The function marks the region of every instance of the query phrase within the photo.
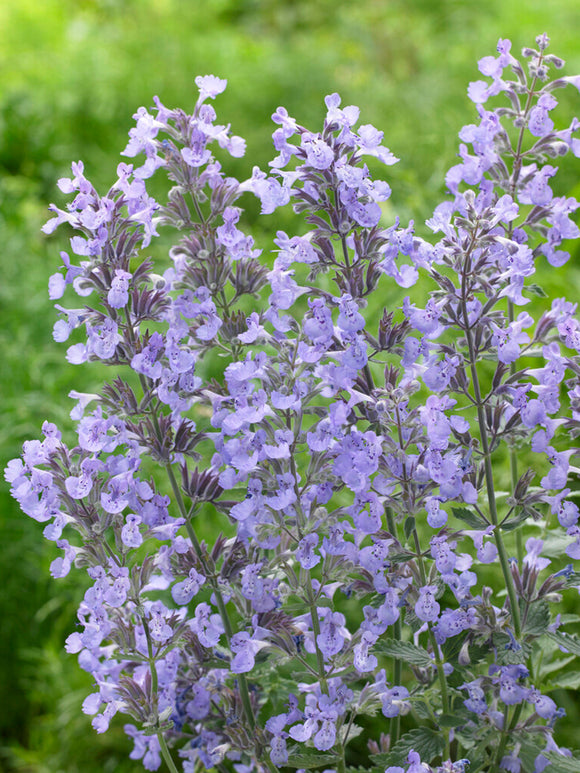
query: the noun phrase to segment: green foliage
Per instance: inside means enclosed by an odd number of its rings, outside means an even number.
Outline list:
[[[555,677],[551,681],[552,688],[576,690],[580,689],[580,671],[574,671],[568,672]]]
[[[528,611],[522,633],[533,636],[539,636],[546,632],[547,628],[551,621],[551,617],[549,604],[545,601],[537,601],[530,605]]]
[[[558,644],[563,650],[571,653],[577,656],[580,656],[580,639],[576,636],[557,631],[547,633],[549,638]]]
[[[551,773],[580,773],[580,759],[573,757],[568,757],[553,752],[549,752],[544,755],[550,765],[548,766]]]
[[[320,767],[327,767],[336,764],[337,761],[335,756],[327,754],[321,754],[314,751],[312,754],[290,754],[288,761],[286,764],[288,767],[300,769],[316,769]]]
[[[394,745],[389,753],[383,753],[371,755],[372,761],[379,766],[400,765],[407,757],[410,751],[413,750],[419,754],[422,761],[428,763],[442,753],[444,746],[444,739],[443,734],[427,727],[420,727],[412,730],[401,737],[398,742]]]
[[[376,652],[416,666],[429,667],[434,664],[428,653],[423,649],[410,642],[391,639],[379,639],[374,648]]]
[[[489,524],[476,513],[472,510],[468,508],[463,508],[454,507],[451,508],[453,516],[466,524],[471,528],[481,530],[485,529]]]

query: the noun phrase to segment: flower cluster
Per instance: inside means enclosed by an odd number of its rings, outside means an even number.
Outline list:
[[[227,85],[214,75],[195,79],[200,93],[191,115],[155,100],[154,110],[139,109],[124,155],[143,164],[119,164],[116,183],[101,198],[77,163],[58,187],[74,199],[44,226],[46,234],[65,223],[74,230],[61,270],[48,281],[54,301],[73,291],[84,300],[78,309],[56,305],[55,341],[73,340],[66,353],[71,365],[101,360],[119,374],[94,394],[72,393],[77,435],[69,445],[50,421],[5,470],[13,495],[63,553],[50,566],[54,578],[84,567],[90,580],[65,647],[94,678],[95,690],[82,703],[97,732],[104,732],[117,712],[133,718],[125,728],[146,770],[232,769],[249,773],[286,767],[346,771],[350,741],[364,731],[356,722],[377,713],[380,738],[367,737],[368,766],[394,773],[542,770],[572,756],[554,738],[562,710],[548,693],[558,685],[557,674],[580,649],[554,608],[567,588],[580,588],[580,577],[566,561],[580,559],[580,528],[572,481],[580,423],[580,324],[576,304],[559,297],[549,304],[533,278],[543,261],[558,269],[570,258],[562,244],[580,235],[572,216],[579,202],[554,192],[555,158],[580,152],[577,118],[565,129],[555,129],[556,90],[580,78],[549,78],[564,62],[546,52],[549,38],[542,34],[520,63],[500,39],[497,56],[480,60],[481,79],[468,87],[479,118],[460,131],[459,162],[446,173],[448,196],[426,223],[433,236],[415,234],[414,223],[383,225],[383,204],[391,195],[390,185],[370,171],[397,161],[374,126],[359,123],[359,110],[330,94],[321,132],[308,131],[281,107],[273,114],[275,156],[269,174],[256,167],[246,182],[226,176],[214,153],[240,157],[246,144],[218,121],[211,102]],[[259,199],[264,216],[290,204],[310,229],[298,236],[278,230],[271,262],[241,229],[240,197],[250,192]],[[379,308],[380,286],[393,281],[404,291],[419,283],[431,293],[425,303],[406,295],[397,309]],[[166,264],[145,257],[160,229],[179,232]],[[171,182],[164,204],[146,193],[153,175]],[[510,106],[485,107],[502,95]]]

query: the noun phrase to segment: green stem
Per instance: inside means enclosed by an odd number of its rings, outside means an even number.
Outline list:
[[[233,630],[223,597],[219,588],[216,578],[210,570],[205,559],[201,546],[192,524],[171,465],[167,464],[166,469],[178,508],[185,520],[186,529],[205,574],[213,590],[220,616],[222,620],[229,646],[233,635]],[[256,727],[256,723],[252,708],[247,681],[244,674],[238,674],[237,676],[241,700],[247,722],[253,732]]]
[[[431,623],[427,623],[430,642],[433,649],[435,660],[438,680],[440,685],[443,714],[449,714],[449,702],[446,679],[441,658],[440,651],[431,627]],[[423,586],[427,585],[427,576],[422,554],[418,533],[415,527],[412,532],[417,556],[417,560],[422,583]],[[400,412],[398,406],[396,406],[396,415],[399,444],[401,451],[405,452],[405,446],[402,431]],[[450,751],[449,730],[444,731],[445,741],[445,759],[449,759]],[[391,520],[389,522],[389,508],[387,508],[387,517],[389,526],[394,537],[396,534],[396,527],[392,513],[390,515]],[[403,461],[403,472],[404,480],[403,497],[406,493],[404,489],[408,481],[405,463]],[[399,636],[402,635],[399,628]],[[408,511],[412,512],[411,506]]]
[[[322,691],[329,694],[323,655],[318,644],[318,637],[320,634],[320,625],[310,573],[307,570],[306,589],[307,602],[311,617],[314,636],[314,642],[317,660],[318,674]],[[290,471],[293,477],[296,497],[297,527],[299,540],[303,538],[302,526],[305,522],[305,516],[302,510],[300,499],[301,495],[298,486],[298,475],[294,456],[295,442],[293,442],[290,451]],[[287,429],[293,431],[291,415],[289,411],[286,411],[285,421]],[[296,354],[296,349],[290,366],[293,368]]]
[[[509,452],[511,484],[511,492],[513,497],[518,481],[518,471],[517,454],[515,448],[510,445]],[[523,563],[524,553],[523,539],[521,529],[516,529],[516,549],[518,564],[521,567]],[[510,323],[514,321],[514,307],[512,302],[508,299],[508,319]],[[510,375],[516,374],[516,367],[515,363],[510,363]]]
[[[508,718],[508,708],[506,705],[504,712],[504,722],[499,743],[497,747],[494,766],[498,766],[504,754],[510,735],[516,727],[523,709],[523,702],[517,705],[516,706],[508,727],[507,716]]]
[[[146,638],[148,651],[148,660],[151,676],[151,691],[153,702],[153,707],[155,720],[155,724],[158,725],[158,677],[156,669],[153,645],[146,617],[142,613],[141,618]],[[156,733],[159,742],[162,755],[170,772],[171,773],[179,773],[174,763],[167,745],[162,731],[157,728]]]
[[[320,634],[320,622],[314,598],[314,593],[310,576],[308,573],[306,587],[308,606],[311,616],[312,624],[314,635],[314,641],[317,659],[318,673],[322,691],[328,695],[329,693],[324,662],[324,658],[318,644],[318,637]]]
[[[439,646],[436,640],[430,623],[427,623],[429,637],[434,653],[437,673],[441,691],[443,714],[449,714],[449,700],[447,688],[447,684],[440,652]],[[427,585],[427,577],[418,534],[416,527],[412,532],[416,552],[421,580],[423,586]],[[446,759],[449,758],[449,731],[447,730],[445,734],[445,749]]]
[[[510,193],[513,200],[521,170],[522,158],[522,149],[525,130],[527,123],[526,118],[531,106],[535,87],[537,80],[537,75],[533,79],[527,98],[517,144],[511,178]],[[512,489],[513,494],[518,481],[518,474],[517,455],[514,448],[510,447],[509,455],[510,459],[510,469]],[[521,567],[524,556],[524,551],[523,540],[521,530],[516,530],[516,549],[519,567]],[[514,303],[508,298],[508,320],[511,324],[515,319],[514,309]],[[514,222],[511,221],[508,228],[507,237],[511,239],[513,232]],[[510,363],[510,376],[516,374],[516,363]],[[543,52],[540,57],[540,64],[543,57]]]
[[[157,715],[157,702],[158,678],[155,664],[155,660],[153,650],[153,645],[149,629],[147,620],[144,614],[142,614],[141,618],[146,638],[148,650],[148,658],[151,674],[151,686],[154,705],[155,715]]]
[[[520,639],[521,631],[520,614],[516,591],[509,565],[508,557],[501,532],[498,526],[499,521],[495,493],[493,472],[483,405],[481,401],[481,396],[477,369],[472,359],[470,367],[473,387],[476,396],[478,420],[484,463],[487,496],[491,522],[494,526],[494,537],[498,552],[501,567],[508,594],[516,639]],[[471,343],[470,331],[466,331],[469,337],[470,347]]]
[[[391,721],[390,725],[391,745],[395,745],[399,739],[400,735],[400,716],[398,713]],[[393,681],[395,685],[400,685],[402,676],[402,664],[400,658],[393,658]],[[387,507],[386,512],[387,522],[389,531],[394,538],[397,539],[397,528],[392,508]],[[399,642],[402,638],[402,628],[400,616],[395,622],[393,626],[393,638]]]
[[[159,743],[162,756],[170,772],[171,773],[179,773],[179,772],[172,758],[164,736],[162,732],[158,731],[156,735]]]
[[[178,507],[186,521],[186,529],[191,540],[205,574],[212,588],[224,627],[229,647],[233,634],[233,629],[229,615],[215,576],[210,570],[205,559],[201,546],[190,519],[177,482],[171,466],[167,465],[167,471]],[[245,674],[237,674],[238,687],[245,717],[250,729],[255,736],[257,725],[251,703],[248,684]],[[262,761],[272,773],[276,773],[276,768],[269,759],[265,757]],[[258,746],[255,751],[258,752]]]
[[[216,577],[211,573],[203,555],[203,551],[191,522],[192,510],[187,509],[171,465],[169,461],[165,466],[178,508],[185,521],[186,529],[205,573],[215,595],[219,613],[223,623],[229,647],[233,634],[233,630],[223,597],[219,588]],[[244,674],[238,674],[237,678],[240,696],[245,717],[249,727],[255,734],[256,728],[256,722],[251,702],[247,680]],[[152,645],[146,620],[143,618],[148,645],[152,677],[152,689],[156,701],[158,684],[157,674],[154,662],[152,658]],[[171,773],[178,773],[172,760],[161,730],[157,733],[162,753]],[[161,435],[158,417],[154,409],[150,413],[158,438],[161,439]],[[131,340],[135,345],[135,338],[128,307],[125,310]],[[139,374],[140,383],[144,394],[148,391],[147,382],[143,375]],[[268,758],[265,763],[268,769],[275,773],[276,769]],[[199,215],[203,221],[203,217],[194,196],[194,202]]]
[[[433,649],[435,660],[438,680],[440,685],[443,713],[449,714],[449,702],[446,679],[444,671],[439,648],[432,630],[430,623],[427,623],[430,642]],[[423,586],[427,585],[427,576],[422,554],[418,533],[415,527],[412,532],[417,556],[417,560],[422,583]],[[398,406],[396,406],[396,415],[399,445],[404,453],[405,447],[402,431],[400,412]],[[450,751],[449,730],[444,732],[445,738],[445,759],[449,758]],[[394,532],[393,536],[396,536],[396,525],[391,511],[389,521],[389,508],[387,508],[387,516],[389,527]],[[406,485],[407,479],[406,465],[403,461],[403,473]],[[399,627],[399,637],[401,632]]]
[[[487,430],[484,406],[476,363],[476,354],[472,336],[467,305],[467,276],[470,270],[470,258],[471,252],[476,242],[476,229],[472,236],[471,243],[465,255],[462,277],[461,298],[464,321],[464,330],[469,352],[470,372],[476,407],[482,453],[484,460],[484,469],[490,520],[494,527],[494,536],[504,580],[508,594],[512,619],[516,638],[521,638],[521,629],[519,607],[516,592],[501,531],[498,527],[499,522],[495,492],[491,455]]]

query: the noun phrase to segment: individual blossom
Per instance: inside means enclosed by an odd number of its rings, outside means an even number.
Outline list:
[[[415,614],[422,620],[426,622],[432,622],[437,620],[440,610],[440,606],[435,599],[435,594],[438,587],[431,585],[427,585],[419,589],[419,597],[414,607]]]

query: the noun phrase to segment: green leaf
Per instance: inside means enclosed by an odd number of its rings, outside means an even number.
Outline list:
[[[530,515],[528,512],[524,511],[518,515],[505,521],[500,524],[500,528],[504,531],[511,531],[515,530],[518,526],[527,520]]]
[[[519,649],[511,649],[512,642],[509,636],[503,633],[498,633],[493,635],[493,640],[494,644],[497,649],[497,663],[500,665],[508,665],[521,664],[525,663],[531,652],[531,645],[524,642]]]
[[[566,757],[555,752],[548,752],[542,755],[549,761],[549,766],[550,773],[580,773],[580,759],[573,757]]]
[[[444,660],[450,663],[457,668],[461,668],[458,662],[458,658],[465,642],[468,638],[468,634],[452,637],[446,640],[442,647]],[[474,664],[487,658],[490,652],[488,645],[484,645],[471,643],[466,650],[469,657],[470,664]]]
[[[549,605],[546,601],[537,601],[529,606],[525,625],[522,633],[537,636],[542,635],[547,629],[551,621],[551,617]]]
[[[353,723],[349,727],[347,723],[346,723],[341,726],[338,735],[339,741],[344,744],[344,737],[348,727],[348,742],[352,741],[355,738],[360,735],[363,731],[362,727]]]
[[[369,768],[361,766],[357,767],[353,766],[347,766],[344,773],[383,773],[383,769],[378,767]]]
[[[544,543],[542,550],[542,556],[545,556],[549,558],[560,558],[564,552],[566,548],[570,545],[573,540],[569,537],[565,529],[560,526],[549,531]]]
[[[551,764],[545,769],[553,773],[580,773],[580,760],[577,756],[569,757],[564,756],[552,751],[543,751],[545,745],[544,741],[540,746],[534,739],[530,740],[529,734],[525,734],[522,732],[515,732],[512,737],[514,741],[520,742],[521,746],[519,756],[523,766],[523,773],[535,773],[535,760],[540,753]],[[578,752],[573,751],[572,754],[578,754]]]
[[[442,727],[457,727],[466,724],[469,720],[467,716],[464,716],[452,714],[444,714],[438,718],[438,724]]]
[[[580,615],[572,614],[562,614],[560,618],[562,625],[567,625],[573,623],[580,622]],[[578,583],[580,586],[580,578]]]
[[[400,552],[389,556],[389,561],[392,563],[402,563],[406,562],[415,557],[415,554],[408,551]]]
[[[410,536],[416,528],[416,519],[412,516],[408,516],[404,523],[404,533],[407,540]]]
[[[406,758],[412,749],[420,755],[422,762],[429,763],[436,757],[442,753],[445,747],[445,742],[442,734],[427,727],[421,727],[412,730],[405,734],[400,739],[393,747],[389,753],[384,753],[371,755],[371,760],[379,766],[400,765]]]
[[[568,672],[556,677],[550,681],[551,688],[555,689],[556,688],[576,690],[580,689],[580,672]]]
[[[526,285],[526,290],[530,293],[538,297],[544,298],[548,296],[542,287],[535,283],[530,283],[532,284]]]
[[[529,655],[529,650],[522,649],[518,650],[503,649],[498,652],[497,659],[498,665],[518,665],[525,664]]]
[[[522,736],[518,734],[518,739],[521,739],[521,746],[519,754],[519,757],[522,763],[522,773],[535,773],[535,758],[541,753],[542,747],[530,742],[529,740],[522,738]]]
[[[325,754],[308,753],[306,754],[291,754],[284,766],[295,768],[313,769],[324,766],[336,764],[337,760],[336,756]]]
[[[417,632],[424,624],[422,620],[416,616],[412,608],[407,608],[405,611],[405,625],[409,627],[413,633]]]
[[[572,654],[580,656],[580,641],[576,636],[558,631],[553,632],[547,632],[547,636],[552,640]]]
[[[458,508],[452,507],[451,510],[454,517],[462,521],[474,529],[483,530],[487,528],[490,524],[475,512],[467,508]]]
[[[549,661],[546,663],[542,663],[540,670],[540,678],[544,679],[548,676],[564,668],[575,659],[576,655],[570,655],[566,657]],[[545,644],[543,648],[545,655]]]
[[[393,639],[378,640],[373,648],[375,652],[379,652],[382,654],[410,664],[425,667],[433,666],[433,661],[426,651],[410,642]]]
[[[561,579],[565,580],[567,587],[574,587],[580,585],[580,572],[572,572]],[[578,616],[573,616],[576,617]]]
[[[411,702],[413,709],[417,716],[423,719],[431,719],[432,713],[425,701],[413,699]]]

